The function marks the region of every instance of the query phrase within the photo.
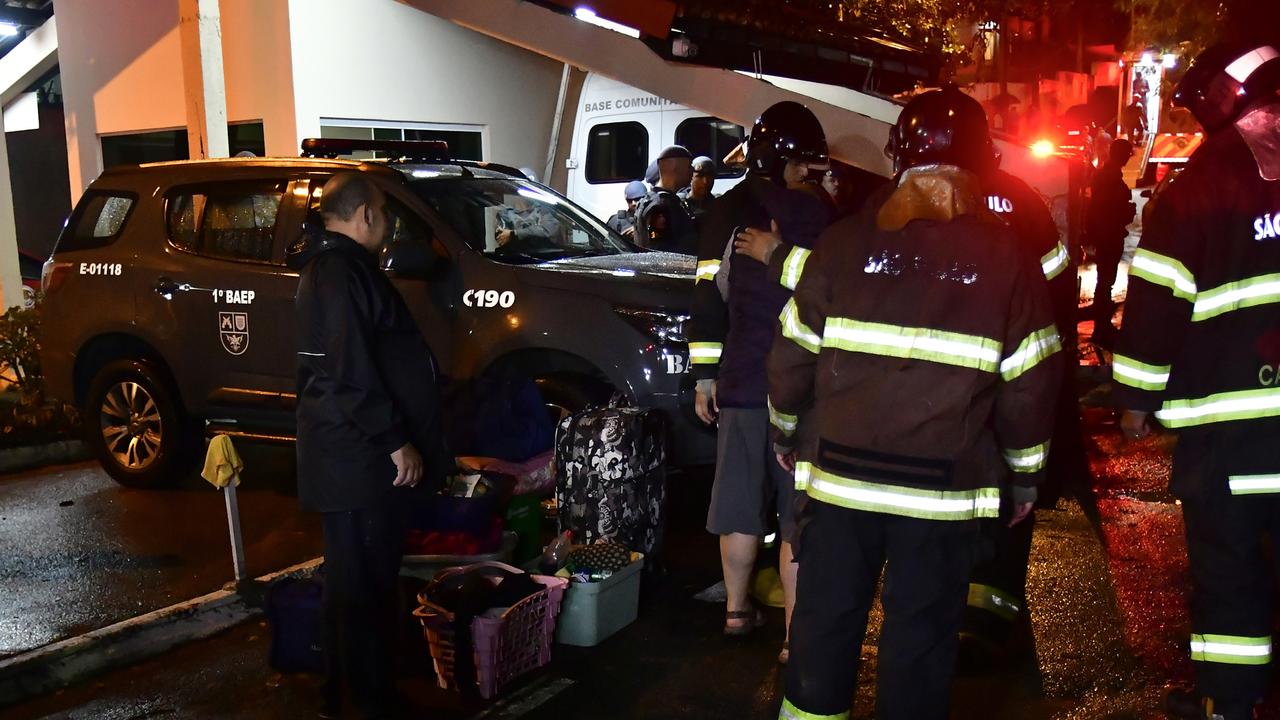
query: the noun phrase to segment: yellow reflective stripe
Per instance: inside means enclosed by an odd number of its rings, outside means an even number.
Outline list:
[[[1044,360],[1062,349],[1061,342],[1054,325],[1050,325],[1028,335],[1019,345],[1016,351],[1002,361],[1000,367],[1001,376],[1006,382],[1010,382],[1031,369]]]
[[[714,342],[690,342],[688,345],[691,364],[717,364],[721,358],[723,347],[722,343]]]
[[[1006,592],[995,587],[976,583],[969,583],[967,606],[988,611],[1008,621],[1013,621],[1021,610],[1020,603],[1015,597]]]
[[[775,409],[770,399],[767,399],[767,405],[771,423],[784,433],[789,435],[795,431],[798,425],[798,416],[782,413]]]
[[[779,720],[848,720],[851,714],[847,711],[836,714],[828,715],[822,715],[813,713],[809,713],[799,709],[789,700],[784,697],[784,701],[780,710]]]
[[[1171,290],[1174,296],[1191,301],[1195,300],[1197,292],[1194,275],[1179,261],[1173,258],[1149,251],[1139,247],[1135,253],[1130,269],[1130,274]]]
[[[706,280],[712,281],[719,271],[721,264],[721,260],[701,260],[697,264],[695,283]]]
[[[1023,473],[1038,472],[1045,467],[1049,453],[1050,441],[1045,442],[1028,448],[1018,449],[1005,449],[1002,454],[1006,462],[1013,471]]]
[[[1070,256],[1065,246],[1059,241],[1055,248],[1043,256],[1040,261],[1043,273],[1047,280],[1051,280],[1060,274],[1069,264]]]
[[[965,490],[929,490],[870,482],[844,477],[821,469],[809,462],[799,462],[796,468],[796,484],[815,499],[846,508],[922,519],[945,520],[968,520],[981,517],[998,517],[1000,504],[999,489],[994,487]]]
[[[1229,487],[1232,495],[1266,494],[1280,493],[1280,474],[1259,474],[1255,475],[1243,475],[1229,476]]]
[[[802,275],[806,262],[811,254],[810,250],[796,246],[791,249],[784,262],[781,284],[791,290],[795,289]]]
[[[1171,373],[1171,365],[1155,365],[1144,363],[1118,353],[1113,353],[1113,378],[1119,383],[1140,389],[1159,392],[1165,389]]]
[[[828,318],[822,340],[823,346],[853,352],[922,360],[977,369],[988,372],[996,372],[1000,363],[1001,342],[984,337],[924,328],[865,322],[844,318]]]
[[[1271,636],[1255,637],[1206,634],[1192,634],[1190,643],[1191,659],[1195,661],[1242,665],[1264,665],[1269,663],[1271,658]]]
[[[1195,298],[1192,321],[1203,321],[1239,309],[1280,302],[1280,272],[1236,281],[1198,293]]]
[[[801,347],[815,354],[819,353],[823,342],[822,338],[800,320],[797,306],[794,299],[789,299],[779,318],[782,328],[783,336],[791,340]]]
[[[1201,398],[1175,399],[1164,402],[1162,408],[1154,413],[1165,427],[1178,428],[1221,422],[1262,418],[1280,415],[1280,388],[1237,391],[1220,393]]]

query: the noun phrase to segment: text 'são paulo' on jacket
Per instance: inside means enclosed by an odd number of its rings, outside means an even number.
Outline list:
[[[843,507],[926,519],[959,520],[998,516],[1002,483],[1034,488],[1043,473],[1053,427],[1062,357],[1042,268],[1019,247],[1009,228],[989,210],[973,175],[943,166],[910,171],[879,210],[841,221],[826,231],[804,265],[793,297],[783,311],[769,363],[770,413],[779,450],[797,449],[796,485],[813,498]]]

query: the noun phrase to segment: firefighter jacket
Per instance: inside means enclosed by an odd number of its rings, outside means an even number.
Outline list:
[[[961,520],[998,515],[1001,484],[1008,480],[1032,488],[1040,481],[1053,428],[1062,357],[1045,284],[1036,265],[1019,248],[1010,230],[987,207],[975,177],[958,169],[944,166],[906,172],[900,185],[876,213],[842,220],[823,234],[782,314],[768,366],[770,415],[779,449],[797,448],[796,486],[815,499],[849,508],[928,519]],[[796,431],[802,421],[808,428],[798,449]]]
[[[987,207],[1011,227],[1022,251],[1036,261],[1049,284],[1050,296],[1057,328],[1064,348],[1074,348],[1076,335],[1077,291],[1074,265],[1046,204],[1036,191],[1022,180],[1002,171],[995,171],[981,180]],[[769,265],[770,277],[788,289],[795,290],[811,252],[807,247],[784,246],[774,252]],[[865,223],[869,213],[873,222],[874,215],[896,188],[891,183],[876,190],[868,199],[861,213]]]
[[[807,248],[830,221],[830,212],[813,195],[804,191],[788,190],[761,176],[751,174],[711,204],[701,223],[692,317],[689,326],[689,347],[692,372],[696,380],[714,380],[720,377],[722,356],[726,354],[726,341],[731,331],[730,312],[738,314],[735,347],[754,346],[761,356],[756,368],[760,386],[757,407],[764,404],[763,356],[768,350],[777,313],[768,313],[768,328],[760,332],[757,323],[748,323],[745,315],[758,315],[746,298],[741,298],[732,309],[717,287],[716,280],[726,256],[732,254],[732,240],[738,232],[750,227],[767,230],[771,221],[777,221],[784,240]],[[730,281],[753,295],[770,292],[763,287],[772,284],[765,268],[744,257],[738,278]]]
[[[1230,128],[1208,138],[1183,171],[1156,200],[1131,264],[1123,330],[1112,361],[1117,399],[1124,407],[1153,412],[1162,425],[1180,431],[1179,452],[1196,445],[1210,445],[1225,472],[1209,474],[1228,487],[1192,487],[1181,483],[1175,461],[1174,492],[1184,497],[1198,490],[1221,493],[1280,492],[1280,453],[1275,442],[1280,426],[1280,196],[1280,181],[1263,180],[1252,150],[1237,131]],[[1280,127],[1270,127],[1271,143],[1260,142],[1260,154],[1280,146]]]

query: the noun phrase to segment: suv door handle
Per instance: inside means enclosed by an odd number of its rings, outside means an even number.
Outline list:
[[[162,276],[156,280],[154,288],[157,293],[167,298],[171,296],[180,289],[179,284],[170,278]]]

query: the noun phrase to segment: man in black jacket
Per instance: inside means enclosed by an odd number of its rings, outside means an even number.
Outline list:
[[[394,710],[393,636],[398,574],[406,528],[404,508],[413,488],[438,482],[444,457],[434,361],[401,296],[378,267],[377,256],[386,236],[385,197],[371,180],[358,172],[337,174],[324,185],[320,208],[325,227],[291,252],[290,264],[302,272],[297,296],[298,342],[297,464],[302,508],[322,513],[325,546],[324,635],[326,670],[323,716],[338,716],[344,679],[353,700],[368,718],[388,717]]]

